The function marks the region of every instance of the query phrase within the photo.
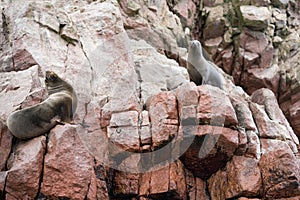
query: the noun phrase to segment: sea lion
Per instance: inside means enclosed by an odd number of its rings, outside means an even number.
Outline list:
[[[77,97],[75,92],[72,86],[68,83],[60,78],[57,74],[52,71],[46,71],[45,83],[46,87],[49,97],[42,102],[36,105],[20,110],[14,112],[10,114],[7,120],[7,124],[8,128],[12,134],[16,137],[20,139],[28,139],[42,135],[46,133],[56,125],[56,124],[61,123],[70,122],[73,118],[77,105]]]
[[[195,82],[196,85],[200,85],[207,84],[219,87],[221,89],[223,89],[223,83],[221,74],[218,71],[215,66],[213,62],[207,61],[203,55],[202,47],[200,42],[196,40],[192,40],[190,43],[187,62],[188,60],[187,68],[190,78],[191,81]]]

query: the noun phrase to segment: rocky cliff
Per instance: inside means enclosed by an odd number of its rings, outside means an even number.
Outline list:
[[[103,1],[61,1],[49,0],[45,1],[3,0],[1,4],[0,33],[0,93],[1,108],[0,113],[0,199],[193,199],[197,200],[252,199],[300,199],[300,174],[299,141],[295,133],[299,134],[299,79],[298,50],[300,25],[299,2],[278,0],[266,1],[247,0],[241,1],[194,1],[190,0],[172,1],[113,0]],[[78,94],[78,106],[73,124],[58,125],[45,135],[26,141],[18,140],[11,135],[6,126],[6,118],[13,111],[41,102],[47,97],[44,82],[45,70],[53,70],[73,86]],[[186,68],[186,47],[191,37],[201,40],[216,62],[227,74],[232,75],[233,79],[226,75],[225,91],[208,85],[198,86],[188,81]]]

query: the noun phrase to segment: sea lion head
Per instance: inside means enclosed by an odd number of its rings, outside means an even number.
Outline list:
[[[200,55],[201,57],[202,53],[202,48],[201,43],[197,40],[192,40],[194,41],[190,41],[189,49],[189,53],[194,54],[192,55],[197,55],[199,56]]]
[[[51,71],[46,71],[45,83],[47,87],[55,87],[62,84],[64,82],[55,72]]]
[[[45,84],[49,95],[50,94],[51,94],[59,92],[63,90],[66,90],[71,92],[73,91],[72,86],[68,84],[68,83],[60,78],[55,72],[51,71],[46,71],[45,80]]]

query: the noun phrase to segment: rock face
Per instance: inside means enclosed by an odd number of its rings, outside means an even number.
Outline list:
[[[204,0],[201,6],[198,1],[183,0],[171,1],[112,0],[106,1],[13,1],[3,0],[1,4],[0,31],[0,101],[2,105],[0,111],[0,199],[142,199],[222,200],[227,199],[298,199],[300,195],[300,178],[299,141],[294,131],[298,131],[299,105],[299,88],[296,81],[298,52],[299,3],[292,1],[243,1],[238,4]],[[72,124],[60,124],[44,135],[27,141],[20,141],[12,136],[6,126],[7,116],[15,110],[22,109],[43,101],[46,97],[44,78],[45,70],[53,70],[73,86],[78,96],[78,107]],[[193,37],[201,39],[217,64],[233,77],[235,83],[243,86],[250,96],[227,79],[225,90],[207,85],[198,86],[190,82],[185,67],[187,42]],[[199,19],[199,26],[194,27],[194,18]]]
[[[216,1],[204,1],[204,6],[198,13],[198,19],[196,23],[203,26],[196,26],[195,37],[203,41],[203,45],[209,52],[217,65],[222,68],[228,74],[233,76],[235,84],[243,87],[249,95],[261,88],[268,88],[274,92],[278,100],[280,106],[295,132],[298,137],[300,136],[299,115],[299,77],[299,51],[298,53],[300,24],[299,11],[300,1],[282,1],[276,0],[268,1],[247,0],[227,3]]]

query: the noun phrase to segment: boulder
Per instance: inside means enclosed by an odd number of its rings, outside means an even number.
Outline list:
[[[267,7],[260,7],[249,5],[244,5],[239,7],[243,18],[243,22],[245,26],[249,27],[254,30],[262,30],[267,28],[270,22],[271,18],[271,13]]]
[[[78,135],[76,126],[72,125],[65,125],[63,126],[59,125],[50,131],[49,137],[49,141],[47,145],[47,153],[45,157],[43,173],[43,177],[40,193],[49,198],[56,197],[61,197],[77,199],[84,199],[89,189],[89,183],[91,182],[93,171],[93,160],[83,143]]]
[[[40,187],[40,183],[42,175],[44,155],[46,151],[46,136],[41,136],[31,140],[19,143],[16,147],[14,152],[10,156],[8,163],[8,171],[7,173],[5,190],[6,194],[6,199],[21,199],[25,198],[29,199],[33,199],[37,197]]]

